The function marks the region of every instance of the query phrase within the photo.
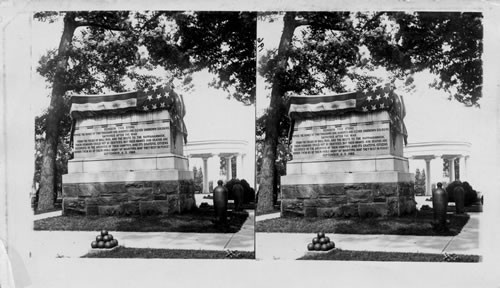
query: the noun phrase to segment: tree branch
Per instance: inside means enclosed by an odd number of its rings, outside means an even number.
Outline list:
[[[303,18],[301,19],[295,19],[294,21],[295,27],[310,25],[314,22],[313,21],[307,20]]]
[[[80,27],[85,26],[101,28],[108,30],[119,31],[126,31],[126,29],[122,27],[115,26],[101,23],[96,23],[88,21],[75,21],[75,23],[76,27]]]
[[[139,29],[139,31],[143,31],[146,27],[149,24],[157,19],[161,16],[165,14],[165,12],[156,12],[158,13],[144,23]]]
[[[387,12],[379,12],[377,13],[363,25],[362,30],[364,30],[367,26],[368,25],[370,24],[381,16]]]
[[[295,27],[311,25],[315,24],[315,21],[311,20],[301,19],[296,19],[294,22]],[[338,31],[345,31],[349,30],[347,28],[335,27],[325,26],[325,30]]]

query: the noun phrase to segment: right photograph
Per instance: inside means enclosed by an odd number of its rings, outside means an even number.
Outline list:
[[[483,15],[479,12],[455,12],[381,11],[345,12],[259,12],[257,27],[258,47],[256,117],[256,161],[257,205],[255,229],[256,260],[317,260],[455,262],[481,262],[480,229],[484,200],[488,201],[488,173],[484,173],[484,164],[490,156],[483,136],[492,133],[491,128],[477,123],[495,123],[494,95],[483,95]]]

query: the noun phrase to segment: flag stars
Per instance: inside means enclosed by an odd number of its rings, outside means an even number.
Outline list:
[[[161,102],[160,105],[161,108],[165,108],[166,104],[163,102]]]
[[[386,92],[383,97],[386,99],[390,98],[389,97],[389,93]]]
[[[380,94],[379,96],[378,94],[375,99],[378,100],[382,99],[381,98]]]
[[[152,107],[153,110],[157,109],[157,105],[155,104],[153,104]]]
[[[146,106],[144,106],[143,109],[145,111],[149,111],[149,108]]]
[[[363,112],[368,112],[368,108],[369,107],[366,106],[362,107]]]
[[[371,108],[373,111],[377,109],[376,106],[377,105],[371,105]]]
[[[385,108],[385,104],[383,103],[380,104],[380,109],[384,109]]]
[[[162,97],[161,93],[160,95],[159,93],[156,98],[159,99]]]
[[[147,101],[152,101],[153,100],[153,96],[152,95],[148,95],[147,99],[149,100]]]
[[[367,99],[368,102],[372,101],[372,99],[373,101],[372,96],[368,96]]]
[[[149,86],[145,88],[144,91],[146,93],[147,93],[151,91],[150,87]]]

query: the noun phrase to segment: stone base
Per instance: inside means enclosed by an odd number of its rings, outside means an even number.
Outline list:
[[[193,209],[196,205],[194,195],[194,183],[192,179],[184,179],[182,180],[131,181],[99,182],[63,183],[63,215],[74,213],[89,215],[137,215],[166,214],[179,213]]]
[[[282,198],[281,205],[281,213],[283,217],[292,216],[315,217],[365,217],[388,216],[400,216],[406,214],[413,213],[416,209],[416,203],[414,197],[414,183],[410,181],[378,182],[346,183],[324,183],[326,182],[287,184],[285,180],[281,187]],[[294,176],[285,176],[285,178]]]
[[[73,159],[68,161],[68,173],[72,174],[77,173],[94,173],[118,171],[149,171],[158,169],[163,170],[171,169],[183,171],[188,170],[188,161],[186,157],[173,154],[138,155],[116,156],[109,156],[104,158],[80,159]]]
[[[153,170],[131,171],[106,171],[90,173],[71,173],[63,175],[63,184],[90,183],[129,182],[153,181],[174,180],[193,180],[193,171],[183,171],[172,169],[168,169],[166,170]]]
[[[384,155],[382,156],[368,156],[346,157],[342,159],[330,160],[324,160],[312,159],[307,161],[303,160],[297,161],[294,160],[287,162],[287,174],[300,174],[310,175],[338,173],[373,172],[384,172],[384,171],[408,173],[409,164],[407,158],[389,155]]]

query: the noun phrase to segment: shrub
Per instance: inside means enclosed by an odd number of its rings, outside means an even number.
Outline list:
[[[415,195],[418,196],[424,196],[425,194],[425,188],[423,188],[420,186],[415,185]]]
[[[473,204],[478,201],[478,196],[477,191],[472,188],[472,186],[467,182],[465,181],[464,180],[462,188],[463,187],[465,191],[465,206],[469,206]]]
[[[478,200],[477,197],[477,191],[474,190],[468,182],[462,182],[457,180],[451,183],[446,187],[446,191],[448,195],[448,202],[455,202],[453,190],[457,187],[461,187],[463,188],[465,192],[464,199],[464,204],[465,206],[469,206],[473,204]]]
[[[228,191],[228,199],[233,200],[234,200],[234,195],[232,189],[233,186],[237,183],[238,183],[243,186],[244,192],[244,200],[243,200],[245,204],[248,203],[253,202],[255,199],[255,191],[254,189],[250,187],[249,183],[244,179],[240,180],[236,178],[233,178],[224,185]]]
[[[244,203],[250,203],[255,201],[255,191],[245,179],[242,179],[240,182],[244,189]]]
[[[230,200],[234,200],[234,196],[232,187],[240,180],[234,178],[224,184],[225,187],[228,191],[228,199]]]
[[[454,196],[454,192],[453,192],[455,188],[460,186],[461,188],[462,184],[461,181],[454,181],[447,185],[445,189],[447,193],[448,197],[448,202],[455,202]]]

